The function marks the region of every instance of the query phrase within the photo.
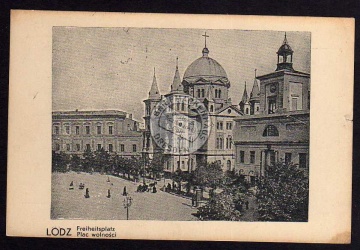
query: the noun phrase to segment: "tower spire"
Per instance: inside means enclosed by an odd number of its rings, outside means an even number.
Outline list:
[[[248,96],[246,86],[246,80],[245,82],[245,86],[243,94],[241,101],[241,102],[245,104],[246,103],[248,102]]]
[[[171,90],[172,94],[174,92],[183,92],[183,85],[182,85],[180,76],[178,68],[178,56],[176,59],[176,69],[174,77],[173,84],[171,86]]]
[[[155,68],[154,66],[154,71],[153,80],[149,94],[149,99],[158,99],[162,98],[160,96],[159,90],[157,84]]]

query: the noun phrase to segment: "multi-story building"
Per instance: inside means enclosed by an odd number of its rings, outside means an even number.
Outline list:
[[[230,84],[227,74],[223,67],[215,60],[209,57],[209,50],[206,46],[202,51],[202,57],[197,59],[186,68],[182,81],[177,66],[176,68],[174,80],[171,86],[171,92],[162,97],[159,92],[155,76],[149,93],[149,98],[145,101],[145,135],[144,152],[150,156],[162,151],[160,147],[155,142],[151,134],[151,114],[158,103],[164,98],[168,98],[174,104],[173,109],[176,113],[172,118],[172,128],[178,127],[185,123],[190,125],[199,121],[199,116],[190,110],[188,107],[190,99],[195,99],[202,103],[207,109],[206,116],[206,123],[209,128],[206,143],[193,152],[165,152],[164,163],[164,168],[165,172],[172,172],[179,168],[183,171],[191,171],[198,165],[205,161],[209,162],[218,161],[222,166],[224,170],[230,170],[234,169],[234,157],[233,136],[234,118],[243,114],[236,105],[233,105],[228,95]],[[174,138],[179,136],[174,133],[174,137],[166,139],[172,143],[174,147],[178,144],[181,149],[181,138]]]
[[[141,156],[141,152],[143,145],[142,133],[139,128],[139,123],[132,119],[132,115],[121,111],[113,110],[91,111],[77,111],[58,111],[52,113],[52,149],[56,152],[64,152],[70,154],[81,154],[86,150],[96,151],[102,148],[110,153],[116,153],[121,156],[128,157],[134,156],[137,157]]]
[[[278,51],[278,61],[276,71],[268,74],[256,77],[254,84],[258,85],[256,79],[260,81],[260,91],[255,85],[248,100],[246,92],[244,94],[243,107],[249,109],[249,113],[245,111],[245,116],[236,117],[234,131],[235,155],[236,157],[235,168],[238,173],[254,184],[256,179],[262,176],[266,175],[267,167],[268,166],[282,160],[287,163],[291,162],[299,165],[300,168],[309,168],[309,135],[310,87],[310,74],[293,70],[293,51],[288,42],[285,33],[285,39]]]

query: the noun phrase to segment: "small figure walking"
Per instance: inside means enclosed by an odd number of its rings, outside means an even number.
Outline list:
[[[127,196],[127,194],[126,185],[123,190],[123,194],[121,195],[126,196]]]
[[[85,185],[82,183],[80,183],[79,188],[80,189],[82,190],[82,188],[83,190]]]
[[[110,198],[111,197],[110,190],[111,189],[108,189],[108,193],[107,198]]]
[[[154,186],[153,189],[153,193],[156,193],[157,191],[156,186]]]
[[[110,182],[109,175],[107,181],[108,182]]]
[[[87,187],[86,190],[85,198],[90,198],[89,191],[89,189]]]
[[[74,189],[73,185],[73,181],[71,181],[70,185],[69,190],[73,190]]]
[[[245,202],[246,210],[250,209],[249,208],[249,202],[247,201]]]

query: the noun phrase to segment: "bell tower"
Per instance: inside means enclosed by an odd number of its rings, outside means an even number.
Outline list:
[[[156,76],[155,72],[155,68],[154,67],[153,83],[152,81],[151,90],[150,88],[148,99],[144,100],[145,106],[145,114],[144,118],[145,122],[145,128],[143,146],[143,151],[146,151],[150,153],[155,153],[153,152],[156,146],[152,141],[150,128],[150,124],[151,114],[155,106],[160,102],[161,98],[161,97],[157,84]]]
[[[293,51],[289,44],[288,43],[286,35],[286,31],[285,33],[284,39],[283,43],[277,52],[278,58],[277,63],[277,67],[276,71],[285,70],[290,71],[294,71],[292,64],[293,55]]]

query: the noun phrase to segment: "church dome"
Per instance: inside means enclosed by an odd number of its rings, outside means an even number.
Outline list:
[[[189,65],[184,74],[183,80],[189,83],[194,83],[200,80],[203,80],[224,85],[228,85],[228,78],[226,73],[224,69],[217,61],[213,59],[208,56],[209,50],[205,47],[202,52],[203,52],[203,56],[197,59]]]

